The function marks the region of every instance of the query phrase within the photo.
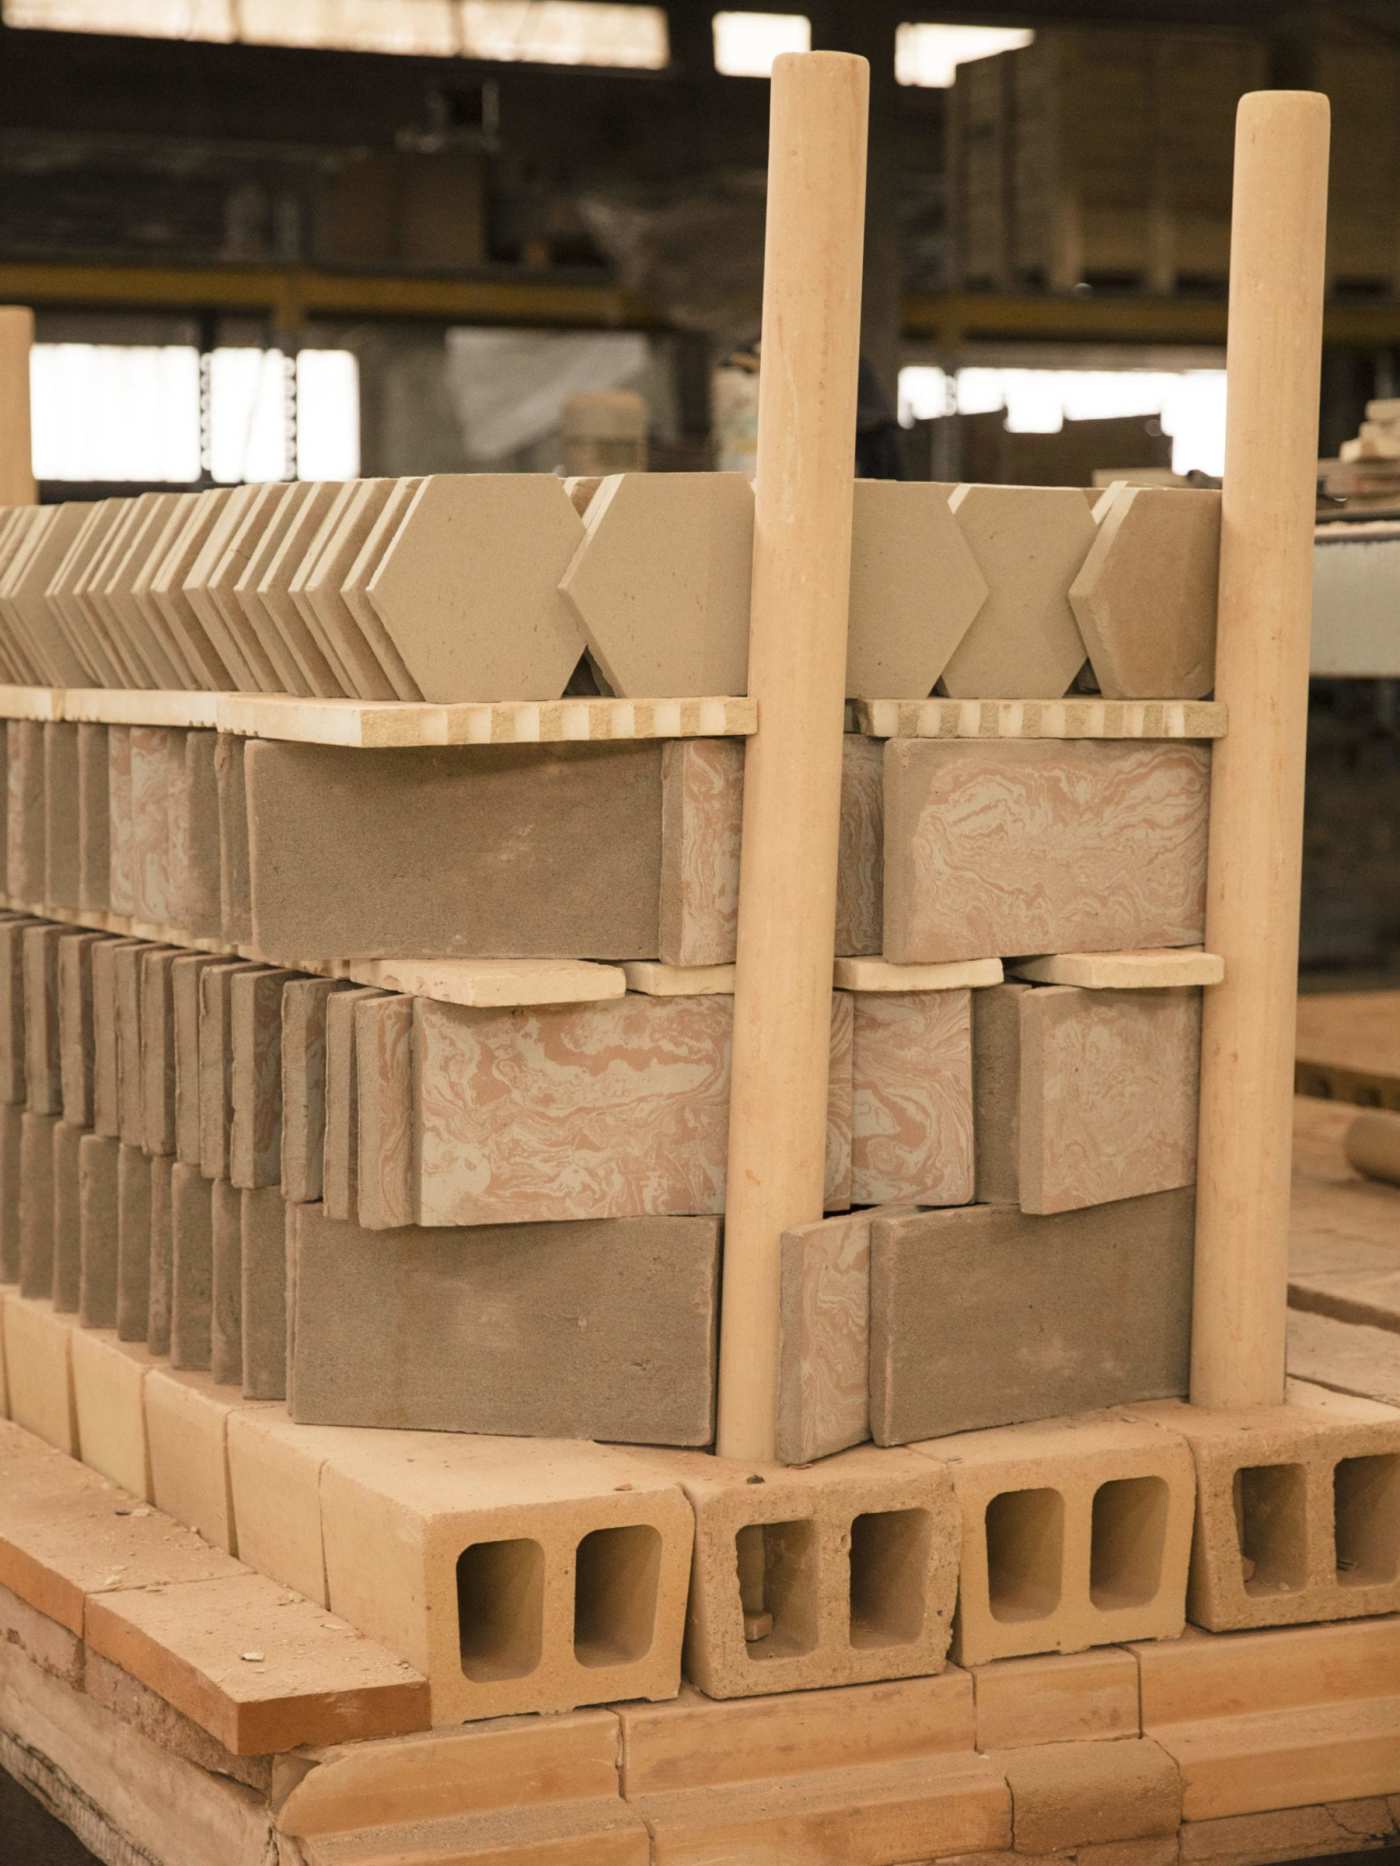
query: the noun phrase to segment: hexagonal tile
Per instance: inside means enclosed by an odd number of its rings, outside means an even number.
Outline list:
[[[862,698],[927,698],[988,598],[988,585],[949,505],[949,488],[933,482],[856,481],[854,498],[847,697]]]
[[[754,502],[749,479],[735,472],[609,475],[588,503],[584,522],[586,536],[559,586],[577,616],[593,662],[617,696],[657,698],[742,694],[746,692]]]
[[[942,685],[955,698],[1060,698],[1068,691],[1087,655],[1067,594],[1082,565],[1095,538],[1094,520],[1082,489],[963,484],[954,491],[949,504],[989,587],[989,597],[943,672]]]
[[[585,649],[579,625],[557,586],[583,536],[583,525],[560,479],[550,475],[437,475],[425,479],[367,586],[367,594],[410,674],[429,702],[558,699]]]
[[[1096,538],[1068,594],[1102,694],[1115,698],[1200,698],[1214,686],[1217,597],[1220,542],[1220,495],[1217,491],[1117,485],[1103,496]]]

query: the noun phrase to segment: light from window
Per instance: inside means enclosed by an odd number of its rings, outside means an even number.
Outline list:
[[[653,69],[663,69],[669,61],[669,42],[665,12],[661,7],[629,4],[602,4],[592,0],[461,0],[462,51],[468,56],[489,60]]]
[[[769,77],[774,59],[782,53],[810,51],[811,45],[811,21],[806,15],[757,12],[717,12],[713,18],[714,57],[716,70],[723,75]]]
[[[458,51],[457,14],[452,0],[236,0],[239,21],[238,38],[248,42],[297,47],[421,55],[451,55]]]
[[[232,0],[4,0],[3,17],[9,27],[58,31],[85,32],[227,43],[235,37]]]
[[[40,480],[190,482],[199,476],[199,361],[194,347],[38,343],[31,348],[31,406],[33,471]]]
[[[1172,468],[1181,475],[1195,469],[1219,477],[1224,465],[1226,380],[1224,369],[1206,368],[1180,371],[1007,369],[968,367],[951,376],[938,367],[912,366],[899,372],[900,417],[904,424],[954,413],[975,414],[1005,410],[1008,430],[1019,432],[1058,432],[1066,420],[1157,415],[1173,443]],[[1132,461],[1103,461],[1104,466],[1132,466]]]
[[[1029,45],[1035,33],[1025,29],[906,22],[897,26],[895,51],[896,77],[901,85],[944,88],[953,84],[957,64]]]
[[[140,346],[38,343],[31,349],[32,452],[35,476],[45,481],[191,483],[201,476],[199,358],[194,346]],[[288,471],[285,361],[280,351],[231,346],[214,351],[209,359],[209,463],[212,479],[224,484],[278,480]],[[347,351],[307,349],[297,363],[297,473],[302,478],[349,479],[359,474],[359,390],[356,358]]]
[[[297,474],[303,480],[345,480],[360,476],[360,407],[357,357],[350,351],[307,349],[298,354],[298,398]]]

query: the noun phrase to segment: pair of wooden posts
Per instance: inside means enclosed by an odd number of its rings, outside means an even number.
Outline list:
[[[868,78],[864,61],[839,54],[781,57],[773,73],[749,687],[759,706],[759,732],[747,743],[726,1212],[718,1451],[734,1458],[772,1458],[777,1383],[779,1238],[785,1228],[820,1218],[850,545]],[[1255,93],[1241,101],[1236,143],[1216,693],[1229,707],[1228,735],[1213,754],[1206,945],[1225,960],[1225,982],[1205,994],[1191,1400],[1213,1408],[1276,1404],[1283,1398],[1295,1007],[1329,124],[1327,99],[1312,93]]]
[[[759,732],[747,742],[726,1222],[718,1451],[735,1459],[772,1459],[777,1385],[779,1240],[784,1229],[821,1217],[850,553],[868,91],[866,62],[842,54],[782,56],[773,69],[749,688],[759,703]],[[1229,705],[1228,737],[1214,750],[1206,943],[1225,959],[1225,981],[1205,995],[1191,1399],[1215,1408],[1277,1403],[1283,1396],[1295,1000],[1328,132],[1327,100],[1311,93],[1257,93],[1241,103],[1236,156],[1228,361],[1229,397],[1220,579],[1216,695]],[[27,382],[30,314],[0,311],[0,503],[31,500]]]

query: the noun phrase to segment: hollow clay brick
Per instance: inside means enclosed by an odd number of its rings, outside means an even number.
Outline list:
[[[242,1386],[242,1238],[242,1194],[225,1180],[208,1181],[211,1231],[210,1321],[210,1371],[216,1384]]]
[[[869,1298],[871,1225],[875,1217],[890,1214],[887,1210],[853,1212],[783,1232],[780,1259],[780,1344],[776,1450],[784,1464],[803,1464],[866,1441],[870,1436],[869,1379]]]
[[[656,955],[660,852],[661,746],[657,743],[373,752],[251,741],[246,749],[247,805],[251,830],[252,940],[262,952],[295,960],[313,956],[638,958]]]
[[[287,1233],[289,1213],[276,1188],[240,1192],[240,1361],[244,1398],[264,1400],[284,1399],[287,1389],[287,1310],[288,1260]]]
[[[152,1164],[140,1150],[117,1141],[117,1150],[116,1329],[123,1341],[147,1341],[149,1331],[152,1230],[151,1194]]]
[[[965,1204],[972,1198],[974,1177],[971,991],[854,994],[853,1077],[854,1092],[851,1203],[867,1206],[903,1201],[932,1206]]]
[[[20,1290],[24,1296],[49,1298],[53,1284],[54,1236],[53,1132],[58,1123],[57,1117],[24,1111],[20,1139]]]
[[[92,948],[104,939],[99,933],[67,932],[59,939],[57,956],[60,1065],[62,1111],[66,1121],[77,1127],[90,1128],[94,1121],[93,1080],[95,1053],[92,989]]]
[[[196,1169],[175,1161],[170,1170],[172,1261],[170,1291],[170,1330],[169,1353],[173,1369],[209,1371],[211,1356],[213,1251],[211,1185]]]
[[[5,1368],[9,1413],[13,1423],[72,1459],[80,1455],[72,1387],[70,1342],[74,1331],[70,1319],[56,1315],[47,1297],[28,1298],[13,1290],[6,1295],[0,1315],[5,1337]],[[16,1498],[6,1481],[3,1536],[12,1521]],[[0,1584],[13,1584],[0,1557]]]
[[[249,830],[245,775],[245,742],[220,732],[215,748],[215,771],[218,801],[220,868],[220,912],[223,940],[229,944],[244,946],[253,943]]]
[[[321,1472],[322,1518],[330,1609],[427,1675],[434,1726],[525,1711],[545,1712],[622,1699],[671,1697],[676,1693],[694,1523],[685,1495],[643,1455],[583,1443],[367,1432],[349,1434]]]
[[[313,1202],[322,1197],[325,1130],[326,1059],[326,1008],[330,995],[347,987],[340,981],[301,978],[288,983],[282,993],[282,1194],[290,1202]]]
[[[105,1594],[91,1603],[87,1631],[92,1649],[134,1675],[238,1755],[262,1755],[335,1739],[383,1737],[424,1727],[428,1698],[422,1679],[341,1623],[259,1575],[247,1572],[225,1579],[175,1584],[163,1589]],[[247,1649],[265,1655],[248,1663]]]
[[[558,585],[580,627],[591,660],[616,695],[628,697],[681,697],[746,693],[753,547],[753,490],[747,475],[736,473],[628,474],[606,477],[586,510],[583,533]]]
[[[640,1219],[567,1224],[370,1232],[305,1205],[289,1207],[296,1297],[290,1411],[301,1423],[593,1438],[618,1442],[704,1446],[712,1436],[719,1263],[716,1219]],[[417,1344],[411,1356],[395,1345],[410,1337]]]
[[[231,1492],[239,1536],[240,1558],[257,1571],[324,1607],[328,1605],[320,1510],[320,1480],[325,1461],[343,1442],[343,1435],[336,1429],[298,1425],[289,1420],[279,1407],[250,1407],[228,1414],[227,1447]]]
[[[1181,1822],[1182,1786],[1179,1770],[1164,1749],[1148,1737],[1112,1742],[1066,1742],[998,1752],[993,1760],[1004,1772],[1012,1794],[1014,1850],[1019,1854],[1044,1855],[1066,1848],[1176,1834]]]
[[[50,1294],[57,1314],[76,1314],[80,1305],[81,1277],[81,1197],[79,1179],[79,1147],[84,1134],[59,1118],[52,1129],[53,1221],[53,1256]]]
[[[958,1622],[954,1635],[954,1656],[965,1665],[1040,1652],[1076,1652],[1126,1639],[1174,1638],[1182,1633],[1195,1497],[1191,1459],[1183,1442],[1158,1428],[1107,1415],[1081,1415],[921,1442],[915,1449],[945,1465],[956,1490],[962,1521]]]
[[[1198,1506],[1188,1605],[1191,1621],[1215,1631],[1348,1619],[1396,1611],[1400,1604],[1400,1411],[1291,1380],[1285,1406],[1230,1413],[1167,1404],[1133,1409],[1135,1413],[1182,1434],[1197,1464]]]
[[[732,999],[722,997],[660,998],[632,995],[596,1004],[482,1011],[415,999],[414,1052],[416,1187],[420,1224],[473,1224],[716,1212],[723,1207]],[[828,1199],[841,1195],[842,1159],[828,1157]],[[845,1033],[840,1010],[833,1015],[833,1042],[839,1053]],[[840,1055],[832,1084],[842,1092]]]
[[[355,1012],[359,1004],[375,1001],[385,995],[368,986],[339,994],[328,1003],[326,1013],[325,1123],[322,1174],[325,1216],[339,1220],[356,1221],[358,1198],[359,1136],[358,1103],[358,1061],[355,1044]]]
[[[729,1698],[934,1673],[944,1668],[956,1589],[958,1524],[956,1506],[947,1470],[913,1455],[857,1449],[806,1470],[763,1469],[695,1456],[676,1457],[676,1467],[696,1515],[696,1544],[687,1621],[685,1674],[710,1697]],[[741,1595],[741,1573],[761,1565],[764,1582],[761,1604]],[[746,1637],[746,1617],[757,1609],[772,1621],[751,1639]]]
[[[978,993],[975,1004],[978,1162],[978,1190],[984,1197],[1017,1201],[1028,1213],[1055,1213],[1184,1186],[1195,1180],[1200,1054],[1201,993],[1193,988],[1152,991],[1085,990],[1064,985],[1030,989],[1012,984]]]
[[[114,1328],[117,1320],[117,1262],[119,1227],[118,1175],[120,1143],[107,1137],[85,1132],[80,1140],[78,1154],[80,1249],[79,1317],[82,1328]]]
[[[227,1476],[226,1437],[227,1416],[238,1400],[215,1386],[207,1373],[154,1367],[147,1375],[144,1395],[155,1507],[197,1532],[215,1547],[237,1555],[236,1531]]]
[[[54,1115],[61,1113],[63,1107],[58,1004],[58,943],[66,931],[61,925],[43,924],[27,927],[22,936],[23,955],[26,1101],[30,1112]]]
[[[172,966],[180,956],[177,948],[146,949],[140,956],[141,1106],[145,1150],[151,1154],[173,1155],[175,1148],[175,1091],[176,1069],[172,976]]]
[[[141,1344],[121,1342],[110,1329],[76,1329],[71,1336],[72,1369],[77,1425],[84,1463],[146,1503],[153,1499],[144,1406],[144,1385],[147,1372],[158,1363]]]
[[[170,1353],[172,1340],[172,1312],[174,1297],[174,1210],[173,1161],[167,1156],[154,1156],[149,1161],[150,1182],[149,1279],[146,1341],[153,1353],[167,1358]]]
[[[1120,1404],[1144,1396],[1167,1397],[1185,1393],[1188,1376],[1194,1223],[1194,1191],[1185,1189],[1049,1217],[1030,1217],[1004,1205],[983,1205],[877,1220],[871,1237],[871,1426],[877,1443],[890,1444]],[[1008,1339],[1018,1343],[1014,1357],[1005,1353]]]
[[[231,1109],[228,1178],[237,1186],[249,1188],[279,1184],[282,1111],[281,1042],[281,993],[295,975],[278,969],[233,971],[228,977]]]
[[[43,735],[43,724],[31,721],[11,720],[7,727],[7,876],[9,896],[27,906],[42,905],[46,878]]]
[[[1068,594],[1101,693],[1112,698],[1200,698],[1213,690],[1221,517],[1219,492],[1118,484],[1107,491],[1096,511],[1097,533]]]
[[[559,697],[585,649],[582,633],[558,586],[585,532],[561,480],[546,474],[433,475],[424,479],[367,586],[367,594],[408,671],[427,700],[551,700]]]
[[[221,854],[217,770],[217,733],[205,730],[191,730],[181,734],[182,744],[172,755],[168,770],[170,905],[170,920],[196,938],[217,938],[221,932]]]
[[[394,995],[358,1001],[354,1011],[354,1034],[357,1168],[356,1173],[356,1220],[363,1228],[383,1230],[413,1224],[416,1214],[413,1171],[412,997]]]
[[[84,723],[77,726],[78,746],[79,907],[104,912],[110,905],[111,870],[108,727]]]
[[[976,1688],[976,1747],[986,1752],[1076,1741],[1097,1743],[1141,1735],[1137,1654],[1114,1647],[1077,1653],[1004,1659],[979,1665],[973,1674]]]
[[[924,962],[1025,953],[1201,944],[1203,926],[1209,752],[1197,744],[1116,741],[978,741],[892,740],[885,747],[884,957],[899,962]]]
[[[743,745],[737,741],[694,739],[666,743],[662,755],[662,820],[659,953],[664,962],[688,966],[732,963],[735,953],[743,782]],[[849,733],[844,739],[837,895],[836,950],[839,954],[879,953],[882,935],[883,835],[882,742]]]
[[[987,597],[942,671],[943,688],[952,698],[1060,698],[1070,689],[1087,653],[1067,594],[1095,539],[1094,518],[1080,491],[1067,488],[960,485],[948,502],[987,588]]]
[[[47,906],[76,910],[81,904],[77,725],[46,721],[44,728],[45,879],[42,898]]]
[[[113,914],[132,915],[136,905],[133,837],[130,727],[112,726],[107,729],[108,770],[109,852],[108,905]]]

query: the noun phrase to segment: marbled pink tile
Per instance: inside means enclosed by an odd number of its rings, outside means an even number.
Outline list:
[[[193,729],[180,735],[182,743],[172,758],[169,773],[169,821],[170,907],[172,922],[196,937],[217,937],[221,930],[220,851],[217,777],[215,767],[216,732]]]
[[[660,959],[672,965],[728,964],[735,958],[743,786],[743,745],[740,741],[693,739],[666,743],[662,765],[662,842],[660,896]]]
[[[7,886],[10,897],[27,907],[43,907],[46,884],[44,754],[43,724],[32,721],[10,720],[6,734],[7,779],[6,798]]]
[[[113,726],[108,729],[109,887],[108,894],[110,909],[114,914],[133,916],[135,908],[135,884],[132,805],[131,727]]]
[[[231,1050],[228,1178],[235,1187],[252,1190],[281,1184],[282,1070],[281,1047],[283,990],[300,975],[286,970],[251,968],[230,974],[228,982],[228,1025]]]
[[[664,754],[659,958],[673,965],[730,964],[735,958],[739,886],[744,752],[741,740],[690,740],[667,743]],[[881,952],[883,904],[883,742],[851,734],[844,739],[835,951],[843,957]]]
[[[171,921],[171,775],[182,747],[182,735],[172,729],[134,725],[130,730],[131,805],[134,911],[136,919],[161,926]]]
[[[1202,994],[1198,989],[1116,991],[1053,987],[1029,991],[1021,999],[1020,1205],[1027,1213],[1056,1213],[1172,1189],[1195,1182]]]
[[[869,1347],[870,1212],[857,1212],[786,1231],[780,1245],[780,1337],[777,1454],[784,1463],[806,1463],[862,1442],[870,1437],[868,1352]]]
[[[413,998],[393,995],[356,1004],[353,1039],[357,1114],[357,1223],[365,1229],[382,1230],[414,1223],[412,1069]]]
[[[936,962],[966,958],[1197,944],[1203,934],[1210,751],[1196,744],[1075,741],[897,741],[885,750],[885,957],[897,962]]]
[[[723,1210],[733,1000],[724,996],[663,998],[631,994],[605,1003],[481,1011],[416,999],[414,1011],[413,1088],[417,1223],[457,1225],[632,1216],[706,1214]],[[843,1111],[847,1009],[834,1002],[832,1152],[828,1165],[828,1196],[844,1196],[849,1124]]]
[[[854,1083],[853,1072],[854,1000],[852,994],[838,991],[833,993],[829,1074],[824,1201],[825,1212],[843,1212],[852,1202],[852,1151]]]
[[[936,1206],[965,1204],[972,1199],[974,1182],[971,1003],[970,990],[854,994],[854,1098],[852,1203],[863,1206],[903,1201]]]

